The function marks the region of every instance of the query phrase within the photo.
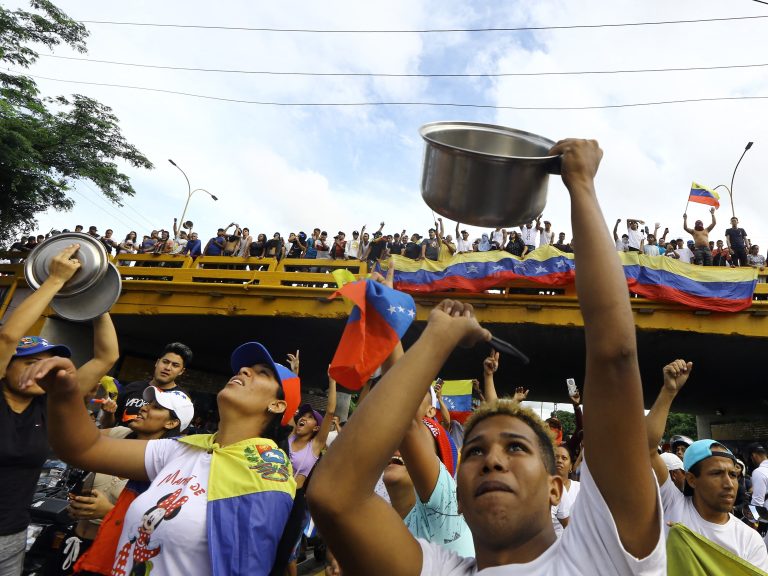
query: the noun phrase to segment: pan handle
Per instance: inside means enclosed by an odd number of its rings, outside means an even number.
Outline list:
[[[562,155],[557,155],[548,160],[545,167],[548,173],[554,175],[560,175],[562,168]]]

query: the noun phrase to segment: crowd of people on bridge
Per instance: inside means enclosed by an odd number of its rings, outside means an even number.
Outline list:
[[[491,568],[495,575],[636,575],[689,574],[686,567],[714,565],[717,574],[731,574],[729,566],[768,571],[768,550],[750,515],[743,521],[732,515],[739,501],[762,507],[768,487],[768,452],[757,444],[740,460],[717,439],[662,439],[670,405],[694,372],[693,362],[675,358],[661,368],[663,386],[650,412],[645,415],[633,316],[619,257],[607,255],[616,244],[603,220],[593,181],[603,154],[595,141],[564,140],[551,153],[562,154],[562,178],[570,194],[574,236],[582,253],[576,287],[585,328],[585,374],[582,393],[569,390],[577,427],[568,438],[556,417],[544,421],[523,403],[529,392],[518,387],[511,398],[499,398],[495,379],[501,358],[492,350],[483,363],[471,416],[462,424],[446,408],[437,374],[459,347],[488,346],[492,334],[477,321],[471,304],[445,299],[431,311],[424,330],[406,351],[400,342],[359,395],[356,409],[343,426],[336,417],[336,383],[329,375],[326,412],[301,402],[299,352],[278,363],[262,343],[244,342],[229,354],[229,373],[216,397],[218,421],[214,431],[190,430],[196,410],[182,378],[195,357],[187,345],[172,342],[159,352],[149,379],[124,384],[115,398],[105,393],[105,379],[119,357],[119,341],[108,313],[93,321],[93,359],[76,367],[69,346],[28,335],[52,298],[80,268],[74,244],[52,259],[49,278],[5,319],[0,332],[0,427],[0,479],[0,574],[20,574],[37,479],[50,449],[69,465],[97,474],[92,488],[70,495],[79,549],[60,573],[129,575],[164,574],[296,574],[303,534],[312,519],[327,547],[327,574],[472,575]],[[481,238],[476,248],[535,240],[535,233],[553,243],[553,230],[547,222]],[[708,550],[705,562],[698,546],[681,544],[679,524],[727,551]],[[439,251],[444,236],[439,222],[430,237]],[[628,230],[636,240],[642,222],[631,219]],[[696,223],[694,249],[707,240]],[[750,496],[745,482],[746,462],[752,467]],[[646,249],[632,239],[628,249]],[[392,276],[374,279],[391,285]]]
[[[425,236],[403,230],[395,234],[384,233],[384,221],[371,236],[365,225],[349,235],[340,230],[330,239],[326,230],[315,228],[308,234],[303,231],[289,233],[286,237],[278,231],[268,238],[264,233],[252,235],[249,229],[233,222],[218,231],[204,243],[191,228],[184,230],[174,218],[172,230],[153,230],[140,239],[135,231],[129,231],[121,241],[110,228],[100,234],[96,225],[90,226],[85,233],[101,241],[109,254],[182,254],[196,258],[202,255],[247,258],[352,260],[367,261],[372,268],[374,263],[388,260],[391,255],[398,255],[417,260],[443,260],[457,254],[503,250],[515,256],[524,257],[538,247],[550,245],[565,253],[574,252],[573,240],[567,241],[565,232],[555,233],[552,223],[541,216],[514,229],[496,228],[472,240],[468,231],[456,223],[454,236],[446,234],[442,218],[438,218]],[[618,230],[622,220],[618,218],[612,232],[617,251],[642,253],[651,256],[661,255],[689,263],[707,266],[750,266],[764,270],[767,257],[759,253],[759,246],[752,243],[736,217],[730,218],[730,225],[719,239],[711,239],[710,234],[716,227],[715,209],[711,208],[711,222],[706,228],[700,219],[690,229],[687,214],[683,214],[683,231],[692,238],[669,238],[669,227],[659,237],[660,223],[656,223],[652,232],[642,219],[626,218],[626,232],[619,236]],[[23,236],[9,246],[7,251],[12,262],[30,253],[38,244],[60,231],[54,229],[47,234]],[[83,225],[76,225],[73,231],[84,232]]]

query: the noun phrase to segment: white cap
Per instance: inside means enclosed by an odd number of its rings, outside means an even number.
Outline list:
[[[183,431],[189,426],[194,416],[194,406],[188,395],[177,389],[165,391],[153,386],[148,386],[143,393],[143,399],[147,402],[151,402],[155,401],[162,407],[173,411],[180,421],[180,430]]]
[[[668,471],[679,470],[684,470],[684,466],[682,461],[679,457],[674,454],[667,452],[660,455],[666,466]]]

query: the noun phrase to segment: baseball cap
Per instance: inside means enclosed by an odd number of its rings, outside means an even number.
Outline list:
[[[728,449],[714,439],[703,439],[695,442],[688,447],[685,452],[683,461],[685,470],[688,471],[698,463],[712,456],[718,456],[730,458],[735,462],[735,456]],[[712,444],[719,444],[722,448],[711,449]]]
[[[155,402],[164,408],[173,411],[180,421],[180,430],[183,431],[189,426],[194,416],[194,406],[188,395],[178,389],[166,390],[162,390],[153,386],[148,386],[143,392],[142,397],[147,402]]]
[[[304,404],[300,406],[296,414],[299,417],[310,412],[318,424],[316,425],[321,425],[323,421],[323,416],[309,404]]]
[[[275,363],[266,348],[258,342],[247,342],[235,349],[231,356],[231,370],[236,374],[243,366],[252,366],[256,364],[265,364],[271,368],[282,388],[286,404],[286,408],[280,423],[285,426],[289,423],[301,401],[301,390],[299,376],[295,374],[285,366]]]
[[[69,348],[63,345],[55,345],[51,344],[44,338],[37,336],[26,336],[19,339],[13,358],[29,356],[45,352],[48,352],[54,355],[68,358],[72,356]]]
[[[423,421],[435,440],[437,447],[437,454],[440,460],[449,472],[451,476],[455,476],[458,460],[458,451],[454,442],[444,427],[439,424],[436,420],[424,417]]]
[[[679,470],[684,470],[683,461],[676,455],[672,453],[666,452],[660,455],[666,466],[668,471]]]

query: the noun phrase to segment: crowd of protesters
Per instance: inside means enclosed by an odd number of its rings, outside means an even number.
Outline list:
[[[730,552],[722,560],[768,570],[768,548],[754,527],[732,515],[739,497],[761,507],[768,489],[768,452],[758,444],[747,455],[753,467],[750,497],[741,478],[746,466],[723,444],[713,439],[661,443],[670,404],[693,372],[693,364],[678,358],[662,368],[663,387],[651,411],[645,415],[633,317],[620,260],[606,255],[617,241],[603,224],[593,182],[603,153],[594,141],[565,140],[551,152],[562,155],[562,178],[570,193],[574,235],[582,251],[576,285],[586,332],[584,395],[569,390],[577,427],[569,438],[556,418],[543,421],[523,403],[529,392],[518,388],[512,398],[499,398],[494,380],[501,358],[493,350],[484,361],[472,415],[463,425],[450,417],[437,376],[455,348],[488,344],[492,335],[478,323],[471,305],[446,299],[432,310],[423,332],[407,351],[399,342],[380,369],[382,376],[362,389],[354,413],[342,428],[336,419],[336,382],[329,376],[326,413],[301,402],[299,353],[278,364],[260,342],[243,342],[229,357],[230,374],[217,394],[218,425],[208,433],[188,434],[195,410],[185,387],[177,383],[193,361],[193,352],[184,344],[173,342],[160,351],[149,379],[125,384],[114,398],[98,391],[119,355],[118,339],[108,313],[93,321],[94,357],[77,369],[67,346],[27,335],[57,292],[80,269],[74,244],[53,259],[49,278],[7,317],[0,331],[1,411],[0,458],[0,574],[21,574],[30,506],[49,444],[57,456],[73,466],[99,474],[91,490],[71,494],[71,510],[82,545],[69,574],[295,574],[304,530],[312,518],[327,546],[327,574],[470,575],[489,568],[497,575],[653,575],[690,573],[673,562],[699,566],[694,548],[666,559],[667,523],[678,522]],[[495,230],[470,244],[467,236],[455,251],[497,249],[522,242],[521,255],[538,243],[555,244],[551,224],[535,222],[513,231]],[[431,251],[453,243],[437,223],[416,258],[430,258]],[[646,251],[639,220],[629,220],[627,250]],[[383,223],[372,239],[358,236],[356,258],[368,258],[373,241],[384,238]],[[696,223],[692,253],[706,264],[703,228]],[[238,250],[247,228],[235,242],[225,227],[220,235],[222,252]],[[312,250],[333,253],[319,229]],[[95,393],[100,398],[98,423],[86,409]],[[309,238],[293,235],[296,242],[309,249]],[[391,287],[391,275],[373,278]]]
[[[263,233],[252,235],[249,228],[233,223],[218,229],[215,235],[203,243],[196,231],[180,228],[174,218],[172,230],[154,230],[140,239],[135,231],[130,231],[121,241],[110,228],[100,234],[96,226],[90,226],[85,233],[100,240],[110,254],[182,254],[196,258],[200,255],[249,258],[357,260],[372,263],[386,260],[393,254],[417,260],[441,260],[457,254],[503,250],[515,256],[524,257],[538,247],[550,245],[565,253],[573,253],[573,240],[567,241],[565,232],[555,233],[551,223],[542,217],[513,229],[496,228],[472,240],[468,231],[456,222],[455,237],[445,233],[442,218],[438,218],[425,237],[405,230],[392,234],[384,233],[384,221],[371,236],[364,226],[348,235],[340,230],[330,240],[327,231],[315,227],[309,235],[303,231],[292,232],[286,236],[277,231],[269,238]],[[705,227],[701,220],[696,221],[693,228],[688,227],[687,213],[683,215],[683,229],[691,238],[669,238],[669,227],[659,237],[660,223],[654,225],[653,231],[640,219],[626,219],[626,232],[619,236],[618,229],[622,219],[617,220],[612,232],[617,251],[642,253],[651,256],[665,256],[689,263],[707,266],[750,266],[764,270],[767,258],[759,253],[759,246],[752,243],[736,217],[731,219],[721,238],[711,239],[710,234],[716,226],[715,209],[711,208],[711,224]],[[13,262],[13,254],[26,255],[39,243],[60,231],[53,230],[46,234],[23,236],[7,248]],[[83,233],[83,226],[77,225],[73,231]]]

